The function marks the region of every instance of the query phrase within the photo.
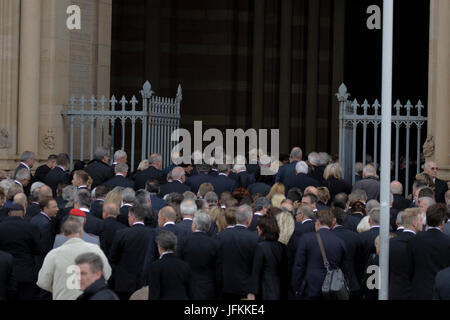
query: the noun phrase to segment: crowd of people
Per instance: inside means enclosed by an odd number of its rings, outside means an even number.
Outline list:
[[[376,282],[379,251],[380,209],[379,199],[380,187],[376,165],[359,163],[353,187],[344,181],[338,160],[325,153],[312,152],[304,159],[301,148],[294,147],[289,156],[274,164],[267,155],[259,154],[246,165],[238,158],[233,164],[211,161],[163,168],[161,155],[154,154],[139,164],[136,172],[130,173],[126,153],[122,150],[115,151],[111,165],[109,150],[99,147],[90,163],[76,162],[74,171],[69,171],[70,161],[68,154],[53,155],[32,174],[35,158],[34,152],[25,151],[14,174],[0,181],[0,300],[242,300],[323,300],[322,287],[327,271],[319,244],[321,239],[330,269],[340,268],[345,276],[351,300],[375,300],[379,297]],[[450,299],[450,194],[447,183],[437,178],[437,165],[428,160],[412,185],[412,194],[404,198],[402,182],[391,181],[390,213],[389,298],[395,300]]]

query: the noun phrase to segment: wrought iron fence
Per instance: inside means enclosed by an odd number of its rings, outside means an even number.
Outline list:
[[[362,162],[364,166],[367,161],[366,157],[369,143],[367,138],[368,130],[373,130],[373,165],[377,166],[378,160],[379,134],[382,129],[378,130],[381,124],[381,105],[377,99],[371,105],[366,98],[361,105],[356,99],[352,101],[348,99],[350,95],[347,91],[346,85],[342,84],[339,89],[339,91],[336,95],[340,105],[339,120],[339,157],[342,168],[344,179],[349,183],[355,184],[355,168],[357,152],[362,152]],[[421,114],[424,106],[420,100],[414,106],[409,99],[404,106],[398,99],[393,107],[392,117],[393,131],[395,130],[395,180],[399,179],[400,132],[404,129],[405,139],[405,183],[404,187],[405,195],[409,193],[410,154],[411,140],[410,142],[411,130],[415,129],[417,138],[415,155],[417,163],[416,168],[416,173],[419,173],[421,160],[421,129],[428,119]],[[359,128],[362,128],[362,146],[357,144],[357,133]],[[413,109],[417,109],[417,113],[414,116],[412,113]]]
[[[176,142],[172,142],[170,138],[173,131],[179,128],[180,120],[180,106],[182,99],[182,89],[179,85],[176,97],[172,98],[153,96],[151,85],[147,80],[140,91],[142,98],[142,109],[138,110],[139,102],[134,95],[128,102],[124,95],[119,102],[114,95],[109,99],[103,96],[99,100],[93,96],[88,100],[83,96],[77,100],[73,95],[70,99],[70,109],[62,112],[62,116],[69,120],[70,130],[70,169],[73,169],[75,138],[75,129],[79,128],[78,134],[79,138],[79,153],[76,157],[81,160],[87,160],[85,154],[85,141],[86,125],[89,129],[89,160],[93,159],[94,151],[96,143],[104,147],[106,140],[105,133],[110,127],[110,151],[112,156],[114,149],[114,140],[117,133],[116,122],[120,122],[121,132],[121,149],[125,150],[126,138],[126,126],[131,123],[131,148],[130,171],[134,171],[136,143],[136,126],[141,126],[142,131],[141,160],[145,159],[153,153],[160,153],[163,157],[163,164],[167,166],[170,162],[170,152]],[[95,136],[100,133],[100,137]]]

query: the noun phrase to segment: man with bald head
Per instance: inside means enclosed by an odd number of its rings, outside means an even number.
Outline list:
[[[391,193],[393,194],[394,200],[392,207],[393,208],[397,210],[403,211],[404,209],[409,208],[411,204],[409,200],[404,197],[403,198],[402,192],[403,194],[403,188],[402,184],[398,181],[397,182],[396,180],[391,182],[390,187]]]
[[[380,191],[380,184],[374,165],[369,164],[364,167],[363,172],[363,179],[355,183],[353,187],[353,191],[357,189],[361,189],[365,191],[367,195],[367,200],[378,200],[379,195]]]
[[[145,170],[141,171],[137,171],[133,178],[135,183],[135,190],[144,189],[147,181],[153,180],[157,180],[161,184],[167,183],[165,177],[162,170],[162,156],[158,154],[153,154],[148,159],[149,163],[149,167]]]
[[[435,198],[436,202],[440,202],[445,203],[445,193],[446,193],[448,189],[449,191],[447,182],[444,181],[437,178],[438,168],[435,162],[431,161],[427,161],[424,165],[424,172],[426,173],[432,178],[435,185]]]
[[[185,184],[186,178],[184,169],[181,167],[176,167],[172,170],[171,174],[173,181],[165,184],[160,187],[160,193],[161,197],[163,197],[167,194],[174,192],[182,194],[186,191],[191,191],[191,188]]]
[[[100,234],[100,246],[103,251],[105,255],[109,256],[110,249],[115,235],[117,230],[128,228],[125,225],[117,221],[117,217],[120,213],[120,211],[116,204],[112,202],[108,202],[103,205],[102,212],[103,223],[102,226],[102,230]]]

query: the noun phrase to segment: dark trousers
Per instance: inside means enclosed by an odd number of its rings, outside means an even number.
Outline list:
[[[26,301],[34,300],[38,300],[39,298],[39,287],[34,283],[17,282],[17,287],[16,296],[15,300]]]

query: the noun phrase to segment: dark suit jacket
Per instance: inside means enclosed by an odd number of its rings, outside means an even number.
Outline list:
[[[190,281],[191,283],[191,271],[188,265],[173,253],[168,253],[164,255],[150,266],[149,275],[149,300],[189,300],[191,297]]]
[[[187,178],[185,184],[191,188],[191,191],[197,194],[199,188],[201,184],[209,182],[210,183],[212,183],[213,179],[213,177],[206,173],[200,173],[198,174]]]
[[[151,200],[151,206],[153,209],[156,215],[158,214],[159,210],[166,206],[166,202],[160,198],[155,195],[151,194],[150,196]]]
[[[30,173],[30,180],[27,186],[22,188],[25,190],[24,191],[24,193],[28,196],[30,195],[30,191],[32,183],[35,181],[34,175],[33,177],[31,170],[29,170],[28,169],[28,168],[21,163],[20,163],[18,167],[16,169],[14,173],[14,180],[16,177],[17,171],[23,168],[27,169],[28,170]]]
[[[244,227],[240,226],[235,226],[234,228],[226,229],[221,232],[217,235],[219,242],[218,279],[219,289],[221,293],[245,296],[248,294],[250,286],[250,280],[253,264],[254,255],[258,241],[258,235]]]
[[[259,219],[260,215],[253,214],[252,220],[250,226],[247,228],[251,231],[257,231],[257,227],[256,229]]]
[[[280,167],[275,177],[275,183],[278,182],[282,182],[284,185],[285,183],[285,178],[296,174],[295,165],[296,167],[297,162],[291,162],[293,163],[286,164]]]
[[[313,178],[305,174],[301,173],[297,174],[299,175],[290,175],[286,176],[284,180],[285,190],[286,197],[288,192],[291,188],[296,187],[300,189],[304,194],[304,190],[309,186],[319,187],[319,182]]]
[[[254,174],[251,173],[246,171],[244,171],[237,173],[235,178],[236,183],[236,188],[241,187],[245,188],[247,189],[249,185],[250,185],[256,182],[254,175]]]
[[[40,247],[40,238],[39,229],[34,225],[18,217],[9,217],[0,224],[0,249],[9,253],[13,256],[13,272],[17,282],[34,283],[37,281],[38,270],[36,265],[35,256],[38,256],[42,254]]]
[[[402,211],[405,209],[410,207],[411,203],[412,202],[401,195],[397,194],[394,194],[394,201],[392,205],[392,208]]]
[[[331,177],[327,180],[323,180],[324,186],[325,186],[329,189],[330,195],[330,200],[333,200],[335,196],[336,195],[342,192],[348,194],[351,192],[351,187],[343,180],[338,180],[333,177]]]
[[[76,300],[99,300],[103,301],[108,300],[119,300],[119,298],[113,291],[108,288],[108,284],[102,275],[100,278],[89,286],[84,291]]]
[[[101,248],[107,257],[109,256],[110,250],[117,230],[120,230],[126,228],[123,224],[117,221],[117,219],[110,217],[109,217],[104,220],[103,221],[102,228],[103,226],[102,231],[100,235],[100,244]]]
[[[389,248],[389,300],[409,300],[411,293],[411,284],[409,267],[410,268],[407,252],[407,244],[415,235],[410,232],[402,232],[397,234],[397,237],[390,239]]]
[[[355,183],[353,187],[352,192],[357,189],[361,189],[365,191],[367,195],[367,201],[371,200],[373,199],[378,200],[380,191],[380,184],[379,180],[373,177],[369,177],[361,180]]]
[[[111,167],[107,164],[102,161],[96,160],[92,160],[84,169],[89,175],[93,180],[92,187],[92,189],[99,185],[103,184],[105,182],[113,176],[111,171]]]
[[[357,227],[358,225],[364,217],[362,214],[357,213],[353,214],[354,213],[348,213],[347,215],[346,213],[346,218],[344,224],[344,226],[348,229],[352,231],[357,232]]]
[[[117,216],[117,221],[128,227],[129,226],[128,221],[128,213],[131,206],[127,205],[123,205],[120,209],[120,213],[118,217]]]
[[[70,178],[70,174],[59,167],[56,167],[50,171],[46,176],[44,181],[46,185],[47,185],[51,188],[53,192],[53,196],[56,197],[56,190],[59,183],[71,184]]]
[[[265,196],[270,192],[271,186],[265,183],[261,182],[257,182],[257,183],[252,184],[249,186],[248,187],[248,191],[253,195],[257,193],[262,194],[260,195]]]
[[[209,237],[205,232],[196,232],[190,234],[181,245],[178,251],[180,258],[188,264],[192,272],[191,282],[192,298],[194,300],[217,300],[216,269],[218,250],[218,243],[216,239]]]
[[[291,284],[295,292],[298,292],[299,297],[309,299],[322,299],[321,288],[326,275],[326,271],[317,238],[315,233],[309,233],[302,236],[299,242],[294,264]],[[329,230],[321,228],[319,232],[323,243],[327,258],[330,264],[330,269],[341,268],[345,274],[345,245],[342,240]]]
[[[250,282],[249,287],[249,293],[253,293],[262,300],[284,300],[287,296],[289,285],[287,255],[287,247],[283,244],[277,241],[270,241],[264,240],[257,245],[254,257]]]
[[[86,223],[84,228],[85,232],[92,234],[96,236],[100,236],[101,233],[103,228],[103,220],[100,219],[95,216],[92,213],[88,212],[90,213],[86,213]]]
[[[193,220],[188,219],[184,219],[175,225],[182,229],[186,232],[186,235],[189,235],[192,231],[192,224]]]
[[[170,182],[165,184],[160,187],[160,192],[161,198],[170,193],[175,192],[182,194],[186,191],[191,191],[190,187],[185,184],[175,180],[176,181]]]
[[[411,266],[410,271],[410,277],[412,280],[412,288],[411,299],[418,300],[431,300],[433,296],[433,285],[437,272],[450,266],[450,238],[439,230],[433,229],[427,231],[418,233],[417,236],[410,240],[407,245],[407,249],[409,260]]]
[[[35,172],[35,181],[45,182],[45,178],[47,174],[51,171],[50,167],[49,167],[45,164],[38,167]]]
[[[135,185],[133,181],[120,175],[115,175],[115,176],[106,181],[104,184],[108,186],[111,190],[118,186],[125,188],[130,188],[134,189],[135,187]]]
[[[367,231],[358,234],[360,238],[362,246],[362,250],[361,254],[363,269],[365,272],[367,265],[367,263],[369,259],[370,255],[376,253],[376,249],[374,241],[379,234],[380,227],[374,227]]]
[[[26,210],[25,220],[30,221],[31,221],[32,218],[37,215],[41,212],[39,205],[40,204],[33,203],[29,205]]]
[[[220,197],[221,193],[227,191],[232,192],[236,187],[236,181],[231,178],[228,176],[218,174],[218,175],[214,177],[212,183],[214,187],[214,192]]]
[[[135,188],[137,190],[141,189],[145,189],[145,185],[148,180],[158,180],[160,184],[163,184],[167,182],[166,177],[161,170],[159,170],[152,166],[149,167],[149,168],[143,171],[139,171],[135,174],[134,178]]]
[[[347,272],[346,277],[351,291],[359,291],[361,282],[363,269],[361,261],[361,242],[359,238],[357,233],[353,232],[342,226],[337,226],[331,231],[344,242],[346,249],[345,262],[345,268]]]
[[[36,257],[37,266],[38,270],[42,267],[43,262],[46,255],[53,247],[54,242],[56,233],[55,232],[54,225],[51,219],[39,213],[32,218],[30,222],[38,227],[40,234],[40,246],[42,253],[40,256]]]
[[[450,300],[450,268],[446,268],[438,272],[435,279],[433,294],[433,299],[436,300]]]
[[[15,279],[13,273],[13,256],[7,252],[4,251],[0,251],[0,301],[8,300],[12,299],[16,290],[16,284]]]
[[[133,227],[121,229],[116,231],[112,245],[110,249],[109,261],[111,262],[113,269],[114,291],[122,293],[132,293],[141,288],[144,284],[143,273],[143,265],[145,254],[149,246],[154,246],[155,240],[155,234],[154,230],[136,223]],[[153,256],[150,261],[155,261]]]
[[[435,196],[436,202],[440,202],[445,203],[445,193],[446,193],[448,189],[448,185],[447,182],[444,181],[437,178],[435,180]]]
[[[91,204],[90,211],[94,216],[100,219],[104,219],[102,217],[103,211],[103,207],[104,201],[102,200],[94,200]]]

